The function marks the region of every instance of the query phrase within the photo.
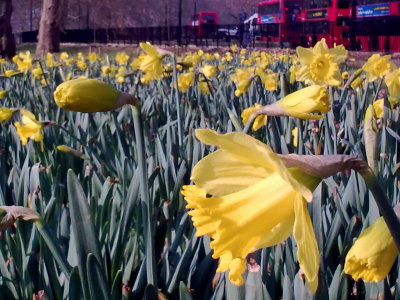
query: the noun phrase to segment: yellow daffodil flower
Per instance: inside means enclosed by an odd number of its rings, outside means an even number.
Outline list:
[[[101,68],[102,76],[106,76],[110,75],[111,71],[111,67],[109,66],[102,66]]]
[[[373,102],[373,107],[375,112],[375,116],[378,118],[383,118],[384,114],[384,99],[382,98]]]
[[[64,52],[62,52],[61,54],[60,52],[59,58],[64,61],[68,59],[69,57],[68,53]]]
[[[388,88],[390,96],[393,97],[400,97],[400,69],[398,69],[388,74],[385,78],[385,82]]]
[[[118,52],[115,57],[115,59],[119,65],[125,65],[127,64],[129,59],[129,55],[128,55],[124,52]]]
[[[96,53],[92,52],[88,53],[88,59],[90,63],[93,63],[97,61],[98,59],[98,55]]]
[[[164,56],[159,53],[150,43],[140,43],[141,48],[146,54],[143,58],[140,65],[140,70],[145,73],[152,77],[153,79],[157,80],[161,79],[162,75],[163,75],[162,60]]]
[[[6,107],[0,107],[0,122],[6,122],[13,116],[14,112],[15,111]]]
[[[302,119],[313,119],[318,120],[323,118],[323,115],[317,115],[312,113],[319,113],[323,114],[327,113],[330,109],[330,105],[328,100],[327,91],[325,87],[317,85],[314,85],[309,87],[304,88],[297,91],[288,95],[282,99],[275,103],[285,111],[285,115],[296,117]]]
[[[9,91],[5,90],[0,90],[0,100],[4,99],[8,94]]]
[[[361,279],[368,282],[377,282],[384,279],[386,277],[397,257],[397,250],[391,234],[383,218],[380,217],[369,227],[361,234],[347,254],[346,257],[344,268],[345,273],[351,275],[356,280]]]
[[[194,81],[194,73],[192,72],[187,72],[189,73],[184,73],[179,75],[178,78],[178,88],[181,92],[185,92],[193,85]]]
[[[77,60],[76,63],[79,69],[81,70],[85,70],[87,69],[87,65],[84,60]]]
[[[249,120],[251,115],[257,110],[262,108],[262,105],[258,104],[255,104],[255,105],[244,110],[243,111],[241,114],[241,116],[243,124],[246,124]],[[252,130],[255,131],[256,131],[261,128],[261,127],[266,125],[267,121],[267,116],[265,115],[258,115],[255,119],[252,125]]]
[[[369,105],[365,112],[363,132],[363,139],[365,148],[366,156],[368,164],[377,176],[378,173],[378,166],[379,152],[378,148],[379,130],[377,125],[376,114],[374,107],[374,105]],[[382,113],[383,115],[383,110]]]
[[[182,191],[195,227],[197,236],[208,235],[213,239],[209,246],[213,249],[213,258],[219,258],[218,272],[229,271],[229,280],[236,285],[240,285],[244,282],[242,273],[246,268],[246,255],[261,248],[268,247],[281,243],[288,238],[292,231],[297,244],[297,258],[305,275],[306,282],[312,293],[316,291],[318,283],[319,256],[317,246],[305,199],[310,202],[312,198],[312,191],[320,180],[297,169],[287,169],[278,156],[265,144],[245,134],[236,132],[221,135],[211,130],[200,129],[195,132],[197,138],[206,145],[214,145],[220,148],[199,161],[193,169],[191,178],[196,185],[184,186]]]
[[[130,66],[132,69],[133,70],[139,70],[144,57],[145,57],[145,54],[140,54],[138,57],[131,62]]]
[[[347,57],[347,50],[340,46],[329,49],[324,39],[322,39],[312,48],[297,47],[296,50],[299,61],[302,66],[298,72],[298,81],[305,81],[306,83],[321,84],[319,85],[325,84],[333,86],[340,86],[343,80],[339,68],[339,64],[343,63]]]
[[[239,51],[238,45],[234,44],[230,46],[230,49],[232,53],[235,53]]]
[[[273,72],[269,73],[268,72],[264,78],[264,81],[263,81],[265,89],[269,91],[273,91],[277,90],[278,84],[278,74]]]
[[[373,54],[363,66],[362,68],[366,73],[368,83],[369,82],[371,82],[379,78],[383,78],[386,75],[391,71],[395,69],[395,65],[390,61],[391,55],[380,56],[379,54]]]
[[[237,69],[236,69],[235,73],[232,77],[236,84],[235,97],[239,97],[247,91],[251,84],[253,77],[254,79],[253,69],[247,68],[239,68]]]
[[[345,71],[344,72],[343,71],[341,75],[343,79],[348,79],[350,76],[349,72]]]
[[[54,92],[54,96],[56,104],[63,109],[88,113],[113,110],[120,107],[125,104],[131,104],[136,105],[137,99],[130,96],[128,94],[122,93],[106,83],[95,79],[72,79],[74,80],[67,81],[59,85]]]
[[[22,145],[27,145],[28,138],[41,143],[41,150],[43,151],[44,147],[43,142],[44,137],[43,134],[43,129],[44,125],[39,121],[37,121],[35,116],[30,112],[21,108],[20,112],[21,122],[15,122],[14,125],[21,140]]]
[[[5,70],[3,76],[7,77],[11,77],[22,74],[23,73],[13,70]]]
[[[358,88],[365,80],[367,78],[363,77],[357,77],[356,79],[351,82],[350,86],[354,89]]]
[[[200,79],[199,82],[199,88],[201,93],[205,95],[209,95],[210,93],[210,88],[209,83],[205,80]]]
[[[206,64],[208,65],[204,65],[200,70],[200,72],[204,74],[204,76],[205,76],[209,79],[210,79],[216,75],[216,70],[215,66],[210,65]]]

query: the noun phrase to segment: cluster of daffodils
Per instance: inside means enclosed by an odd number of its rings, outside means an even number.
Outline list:
[[[140,106],[139,100],[128,93],[125,85],[131,76],[137,79],[133,82],[136,88],[143,88],[149,85],[159,88],[163,86],[177,90],[186,97],[197,92],[206,97],[213,95],[221,85],[230,87],[232,101],[246,99],[241,103],[252,104],[241,108],[242,125],[252,125],[252,129],[256,131],[266,126],[271,117],[287,117],[322,122],[331,107],[334,92],[348,88],[359,94],[362,87],[379,80],[383,88],[386,84],[388,97],[375,97],[365,113],[364,134],[368,164],[376,173],[376,153],[369,146],[377,133],[376,119],[384,118],[385,102],[389,101],[391,109],[397,104],[400,97],[400,70],[390,60],[390,56],[372,55],[362,68],[353,72],[342,68],[348,54],[343,45],[329,49],[323,38],[312,48],[297,47],[296,55],[285,53],[272,54],[266,52],[241,50],[234,46],[224,53],[206,53],[201,50],[177,56],[146,43],[139,44],[142,51],[138,56],[132,56],[125,52],[119,52],[112,58],[94,53],[71,55],[64,53],[57,55],[47,54],[44,64],[34,60],[29,52],[19,54],[13,60],[14,65],[0,61],[3,77],[29,76],[46,86],[46,74],[68,68],[69,72],[62,83],[55,89],[54,98],[57,105],[63,109],[86,113],[112,111],[126,104]],[[234,132],[222,134],[210,129],[197,129],[195,135],[202,144],[216,146],[217,150],[204,157],[193,167],[191,181],[195,184],[183,186],[182,192],[198,236],[207,235],[212,239],[210,245],[215,259],[219,259],[218,272],[229,271],[228,280],[237,285],[243,284],[247,255],[263,247],[270,247],[283,242],[292,234],[297,244],[297,259],[310,291],[314,294],[318,287],[318,276],[320,257],[307,204],[312,201],[312,192],[322,179],[351,168],[364,173],[368,169],[358,158],[340,155],[334,157],[324,156],[278,155],[267,145],[243,132]],[[382,218],[362,233],[348,253],[344,270],[356,280],[379,281],[387,275],[397,255],[397,251],[392,237]],[[40,143],[43,150],[44,128],[50,123],[38,121],[30,111],[2,106],[0,110],[0,121],[5,123],[14,118],[20,118],[13,123],[24,146],[31,139]],[[62,144],[58,150],[72,153],[80,158],[85,156]],[[254,93],[265,95],[258,104],[249,100]],[[297,146],[298,128],[292,130]]]

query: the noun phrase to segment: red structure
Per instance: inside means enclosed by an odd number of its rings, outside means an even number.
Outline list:
[[[269,0],[269,1],[258,2],[258,23],[260,26],[260,33],[263,38],[264,39],[269,42],[278,42],[282,44],[287,43],[292,46],[299,45],[300,41],[301,26],[297,21],[297,17],[301,10],[301,0]]]
[[[367,0],[355,0],[356,4],[352,29],[355,34],[356,48],[363,51],[400,52],[400,1]]]
[[[350,38],[349,33],[351,12],[350,5],[350,1],[346,0],[303,0],[303,9],[300,15],[300,20],[303,24],[303,43],[310,47],[314,45],[320,38],[325,38],[329,47],[333,47],[334,44],[342,44],[348,48],[350,45]]]
[[[201,38],[214,34],[217,32],[218,20],[218,14],[214,12],[207,12],[201,11],[196,14],[192,16],[191,25],[192,29],[196,36],[196,37]]]

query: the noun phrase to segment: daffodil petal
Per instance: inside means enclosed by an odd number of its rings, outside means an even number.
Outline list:
[[[295,223],[294,221],[293,235],[296,241],[298,247],[297,256],[300,266],[305,275],[307,285],[312,293],[314,294],[318,286],[319,255],[318,248],[310,217],[308,212],[306,203],[300,195],[297,195],[294,201]]]

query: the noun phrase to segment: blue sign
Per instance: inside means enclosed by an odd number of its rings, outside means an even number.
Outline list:
[[[357,17],[368,17],[383,16],[390,15],[390,7],[389,3],[378,3],[380,4],[362,5],[357,7]]]
[[[276,23],[277,19],[276,21],[276,16],[274,15],[265,15],[260,17],[260,22],[261,24],[272,23]]]

